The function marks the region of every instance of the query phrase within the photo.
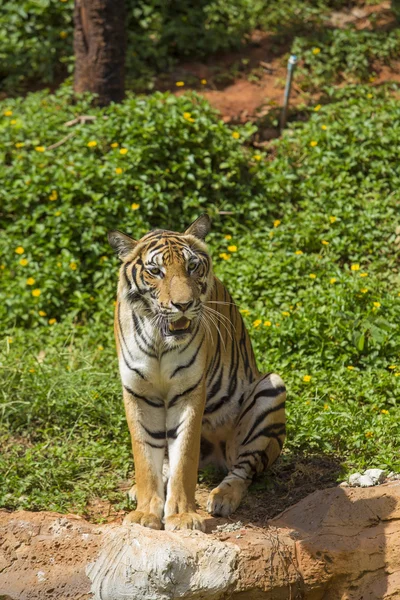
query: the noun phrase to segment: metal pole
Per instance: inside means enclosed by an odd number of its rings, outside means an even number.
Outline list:
[[[297,62],[297,55],[291,55],[288,60],[287,73],[286,83],[285,88],[283,105],[280,122],[280,126],[281,132],[285,128],[287,119],[287,114],[288,112],[290,95],[292,83],[294,73]]]

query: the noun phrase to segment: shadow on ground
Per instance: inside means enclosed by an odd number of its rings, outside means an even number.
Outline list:
[[[336,486],[342,470],[342,465],[336,457],[321,455],[304,456],[287,454],[282,456],[272,468],[254,481],[250,488],[249,492],[236,512],[229,518],[212,518],[206,513],[205,509],[209,492],[220,482],[222,476],[214,471],[204,471],[199,474],[199,483],[196,494],[196,498],[201,513],[208,516],[207,523],[207,530],[211,531],[218,525],[228,522],[235,522],[240,521],[245,525],[253,525],[257,527],[265,527],[269,520],[315,491]]]

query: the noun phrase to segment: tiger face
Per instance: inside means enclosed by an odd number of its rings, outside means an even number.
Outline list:
[[[120,292],[132,305],[137,315],[150,318],[154,327],[168,344],[176,345],[182,342],[200,326],[204,304],[211,293],[213,282],[212,263],[204,242],[205,237],[210,228],[210,221],[207,215],[202,215],[182,234],[164,230],[152,231],[137,241],[118,231],[111,231],[108,236],[111,245],[122,260],[120,276]]]

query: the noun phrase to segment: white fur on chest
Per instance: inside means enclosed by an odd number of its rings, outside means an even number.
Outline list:
[[[135,331],[131,320],[126,319],[123,325],[123,338],[120,342],[121,350],[119,354],[119,366],[121,378],[123,385],[147,396],[161,399],[165,401],[186,389],[196,382],[204,369],[204,361],[201,356],[191,367],[186,367],[195,353],[198,346],[196,338],[189,344],[183,344],[165,353],[166,348],[158,331],[147,322],[140,337]],[[148,341],[153,347],[152,349],[144,340]]]

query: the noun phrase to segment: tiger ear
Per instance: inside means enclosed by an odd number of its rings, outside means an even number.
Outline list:
[[[185,232],[184,235],[192,235],[202,240],[204,240],[211,228],[211,219],[207,214],[203,214],[195,220],[189,227]]]
[[[110,244],[118,256],[121,260],[127,256],[136,246],[138,242],[132,238],[125,234],[117,230],[112,231],[108,232],[108,240]]]

